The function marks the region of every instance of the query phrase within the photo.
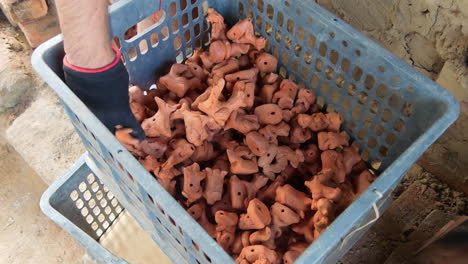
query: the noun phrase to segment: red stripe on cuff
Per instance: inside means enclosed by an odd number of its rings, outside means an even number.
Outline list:
[[[83,68],[73,65],[72,64],[68,62],[66,55],[63,60],[63,64],[67,67],[78,72],[85,73],[98,73],[106,71],[110,69],[119,63],[121,57],[121,53],[119,49],[116,47],[112,47],[115,53],[115,58],[113,62],[107,65],[100,68],[95,69],[91,69]]]

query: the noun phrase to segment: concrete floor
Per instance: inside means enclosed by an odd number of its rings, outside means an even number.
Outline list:
[[[47,186],[42,180],[15,151],[12,147],[7,144],[4,137],[5,128],[8,122],[8,116],[0,116],[0,212],[0,263],[83,263],[88,262],[83,258],[84,252],[70,235],[60,228],[41,212],[39,205],[40,198]],[[37,154],[40,155],[40,149]]]

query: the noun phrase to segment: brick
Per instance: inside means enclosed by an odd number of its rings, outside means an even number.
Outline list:
[[[45,0],[17,0],[13,2],[11,7],[14,14],[18,23],[40,18],[46,16],[47,12],[48,12],[48,8],[47,4]]]
[[[23,32],[30,46],[34,48],[38,46],[42,43],[60,33],[60,29],[57,16],[55,10],[51,8],[46,16],[38,19],[30,20],[26,22],[22,22],[18,24],[20,28]]]
[[[408,241],[398,246],[387,259],[384,264],[396,264],[413,263],[413,254],[428,240],[441,228],[449,221],[455,218],[455,216],[441,211],[437,209],[429,213],[417,228],[417,229],[408,236]]]
[[[383,263],[392,252],[396,248],[404,237],[406,232],[423,221],[428,214],[436,208],[435,203],[437,199],[437,193],[431,189],[426,188],[425,186],[417,182],[415,182],[408,187],[392,204],[390,207],[375,224],[370,229],[352,248],[343,258],[341,262],[346,264],[369,263]]]

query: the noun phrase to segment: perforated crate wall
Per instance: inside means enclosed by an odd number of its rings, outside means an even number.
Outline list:
[[[308,263],[335,262],[362,234],[365,230],[353,233],[343,243],[345,236],[374,217],[372,203],[382,207],[383,199],[390,199],[390,194],[401,179],[403,174],[427,148],[458,117],[458,104],[449,93],[311,1],[249,0],[212,0],[208,1],[192,0],[162,1],[162,16],[155,24],[133,38],[125,39],[125,32],[140,21],[153,15],[159,8],[159,0],[121,0],[111,6],[111,35],[121,48],[132,83],[146,89],[153,85],[158,76],[168,71],[171,64],[182,61],[191,55],[195,49],[209,43],[209,26],[204,19],[208,7],[213,7],[225,17],[226,23],[230,26],[242,18],[251,17],[257,32],[268,39],[267,49],[279,58],[279,72],[282,76],[297,81],[301,87],[312,89],[318,97],[318,103],[329,111],[335,111],[344,116],[344,127],[356,145],[361,148],[363,158],[376,168],[380,175],[376,182],[331,224],[329,228],[307,249],[297,263]],[[58,36],[36,50],[33,56],[33,66],[57,93],[96,165],[97,175],[123,205],[175,263],[232,263],[232,259],[217,244],[122,146],[60,79],[63,54],[62,41]]]

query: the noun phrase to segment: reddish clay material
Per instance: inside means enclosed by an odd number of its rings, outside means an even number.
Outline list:
[[[290,131],[290,126],[284,122],[280,122],[279,124],[275,125],[267,125],[257,131],[259,131],[260,135],[261,133],[270,143],[278,145],[278,140],[276,139],[280,136],[286,137],[289,135]]]
[[[149,155],[142,159],[140,157],[139,161],[142,166],[148,171],[151,172],[156,175],[159,171],[161,167],[161,163],[158,161],[156,157]]]
[[[315,229],[314,225],[313,216],[306,218],[301,222],[297,224],[292,226],[292,230],[298,234],[303,235],[305,239],[308,243],[312,243],[314,240],[314,229]]]
[[[276,189],[280,186],[284,185],[284,178],[281,176],[279,176],[275,178],[272,183],[266,186],[259,191],[257,195],[257,198],[263,201],[274,201],[275,199],[276,193]]]
[[[202,145],[195,148],[195,150],[190,159],[194,162],[209,161],[213,160],[214,159],[219,156],[219,152],[215,150],[213,144],[207,141],[204,141]]]
[[[115,136],[120,143],[130,152],[137,154],[139,156],[145,156],[145,154],[142,150],[141,144],[140,141],[132,137],[130,133],[132,133],[133,130],[129,128],[122,128],[121,126],[117,126],[119,127],[116,127]]]
[[[255,176],[251,182],[241,180],[235,175],[231,176],[229,180],[229,190],[231,201],[232,208],[237,209],[246,209],[250,201],[255,197],[258,190],[262,188],[267,182],[269,179],[259,174]]]
[[[256,173],[259,171],[256,157],[251,152],[248,147],[244,146],[239,146],[232,149],[227,149],[227,154],[229,159],[230,165],[230,169],[231,173],[236,174],[251,174]]]
[[[345,180],[346,174],[346,170],[345,166],[343,162],[343,154],[333,150],[328,150],[321,153],[322,167],[322,169],[324,176],[330,176],[331,174],[331,177],[336,184],[343,183]]]
[[[363,171],[358,175],[354,177],[354,183],[356,196],[360,196],[372,183],[376,178],[370,171],[366,169],[366,170]]]
[[[248,146],[252,153],[258,156],[262,156],[266,155],[269,149],[270,144],[259,132],[253,131],[247,134],[244,140],[244,143]]]
[[[314,163],[318,161],[320,156],[318,147],[314,144],[309,144],[305,150],[304,151],[304,162],[307,163]]]
[[[236,262],[241,264],[248,263],[254,263],[259,264],[258,260],[263,261],[263,264],[264,264],[266,259],[266,263],[273,264],[279,264],[280,262],[280,258],[276,252],[276,251],[270,249],[265,246],[261,245],[251,245],[253,246],[248,246],[243,248],[239,256],[236,260]],[[259,263],[262,264],[261,262]]]
[[[199,202],[189,207],[191,208],[187,209],[188,213],[200,224],[211,237],[216,238],[216,226],[209,221],[207,216],[206,213],[206,207],[205,203],[201,202]]]
[[[173,112],[176,111],[177,107],[173,105],[168,104],[158,97],[155,97],[155,100],[158,106],[158,112],[153,116],[144,120],[141,124],[146,136],[151,137],[164,137],[171,138],[171,122],[170,117]]]
[[[233,111],[246,106],[245,97],[246,99],[246,93],[243,91],[239,91],[231,96],[228,101],[224,102],[219,101],[219,98],[223,90],[225,83],[224,79],[218,79],[211,88],[211,91],[207,100],[199,103],[198,108],[209,116],[213,118],[220,126],[224,126],[225,123]]]
[[[227,29],[226,25],[224,22],[224,18],[217,12],[212,8],[208,8],[208,14],[207,19],[206,17],[207,22],[211,23],[211,37],[212,41],[219,40],[225,40],[227,39],[226,35],[226,31]]]
[[[289,245],[287,251],[283,256],[283,263],[286,264],[293,264],[296,259],[307,249],[308,245],[309,244],[303,243],[294,243]]]
[[[253,26],[251,18],[247,18],[236,23],[229,31],[228,29],[227,35],[228,39],[229,39],[235,43],[239,43],[250,44],[256,48],[254,49],[260,50],[264,49],[266,44],[266,39],[262,37],[255,37]]]
[[[257,131],[260,127],[260,125],[258,121],[258,117],[255,115],[250,115],[246,114],[245,110],[241,109],[238,110],[233,112],[232,112],[224,128],[225,130],[230,129],[234,129],[238,131],[243,134],[246,134],[251,131]]]
[[[220,130],[221,126],[212,118],[202,114],[201,112],[195,111],[185,111],[183,114],[186,131],[186,136],[188,141],[196,146],[201,146],[204,141],[208,139],[210,135],[210,131],[216,130]]]
[[[270,211],[272,219],[272,224],[275,226],[279,227],[283,227],[290,226],[290,225],[298,223],[301,219],[299,215],[294,212],[293,210],[286,206],[280,203],[276,202],[271,206]]]
[[[326,198],[330,200],[337,201],[341,198],[341,190],[338,188],[336,188],[325,185],[323,180],[320,174],[318,174],[313,177],[311,181],[306,181],[305,184],[309,189],[312,195],[312,198],[315,200],[323,198]]]
[[[296,102],[295,103],[293,108],[291,109],[294,114],[304,113],[308,111],[309,110],[311,105],[315,102],[316,97],[314,93],[311,90],[303,88],[304,89],[299,89]]]
[[[215,220],[217,224],[216,229],[216,240],[221,246],[224,250],[228,251],[233,244],[235,240],[235,233],[236,227],[238,223],[238,217],[236,213],[221,211],[221,210],[216,212],[215,216]]]
[[[287,183],[286,185],[278,187],[276,191],[276,195],[275,200],[280,203],[286,205],[294,210],[298,213],[301,218],[304,218],[305,212],[310,211],[310,208],[312,200],[304,193],[297,190]]]
[[[265,228],[265,226],[269,225],[271,221],[271,217],[270,213],[268,209],[264,203],[257,199],[252,199],[249,203],[247,209],[247,214],[241,214],[239,221],[239,228],[242,230],[248,230],[255,229],[257,230]]]
[[[285,79],[281,81],[279,89],[274,95],[272,99],[273,102],[277,104],[280,108],[285,109],[290,109],[294,106],[294,101],[296,97],[298,89],[298,85],[291,81],[292,80]]]
[[[223,17],[214,10],[209,8],[207,20],[211,25],[211,44],[207,50],[196,49],[192,56],[181,64],[172,65],[168,74],[156,80],[157,88],[144,92],[135,86],[129,88],[129,102],[136,119],[141,122],[147,138],[140,142],[130,136],[131,129],[117,128],[116,136],[126,148],[133,152],[140,162],[159,182],[198,222],[228,253],[237,258],[238,263],[253,264],[292,263],[328,226],[343,211],[374,181],[375,177],[361,158],[357,147],[349,147],[349,136],[341,131],[342,115],[337,113],[325,113],[316,103],[316,96],[312,90],[302,89],[293,81],[283,79],[274,72],[278,64],[277,58],[261,50],[266,43],[265,39],[255,37],[251,19],[241,21],[228,31]]]
[[[334,214],[334,212],[333,203],[329,200],[325,198],[321,198],[321,199],[314,201],[313,206],[312,204],[313,210],[317,210],[313,217],[314,227],[314,238],[317,239],[320,234],[328,227],[333,219],[332,218]]]
[[[359,150],[357,147],[351,146],[352,147],[347,147],[343,148],[342,155],[343,153],[343,162],[345,167],[346,173],[346,174],[350,174],[352,170],[352,168],[362,160],[360,154],[359,155]]]
[[[211,72],[213,76],[216,76],[221,78],[228,74],[236,72],[238,72],[240,68],[240,65],[238,60],[234,58],[229,58],[228,60],[222,61],[224,62],[218,64],[213,67]]]
[[[272,234],[271,235],[271,230],[268,226],[263,229],[253,232],[249,237],[249,241],[251,245],[260,244],[261,244],[269,240]]]
[[[263,52],[256,56],[255,64],[259,71],[263,73],[270,73],[276,70],[278,62],[278,60],[272,55],[268,53]]]
[[[339,147],[345,146],[349,146],[349,138],[348,134],[344,131],[343,131],[339,133],[333,132],[319,132],[318,135],[318,145],[319,149],[323,151],[331,149],[335,149]]]
[[[200,167],[197,162],[183,169],[184,179],[182,194],[185,198],[186,197],[189,203],[193,203],[202,197],[203,193],[203,189],[201,185],[201,181],[205,179],[207,172],[205,171],[200,171]]]
[[[225,60],[231,57],[236,57],[247,53],[250,47],[245,44],[231,43],[225,40],[218,40],[211,42],[208,54],[204,53],[200,54],[200,58],[202,59],[203,64],[208,66],[210,62],[211,63],[220,63]]]
[[[307,141],[312,138],[312,134],[310,130],[306,128],[301,127],[299,124],[299,119],[300,118],[296,117],[292,119],[291,124],[291,136],[290,134],[291,143],[297,143],[301,144],[306,142]]]
[[[229,74],[225,75],[225,81],[228,82],[234,82],[242,80],[254,82],[256,82],[258,73],[259,73],[259,69],[255,68],[251,68],[251,69],[244,70]]]
[[[172,180],[165,178],[158,178],[158,181],[161,185],[171,196],[175,197],[176,193],[176,180]]]
[[[160,84],[161,84],[179,97],[183,97],[188,90],[195,89],[201,86],[201,79],[193,75],[193,74],[188,65],[184,64],[173,64],[170,69],[169,73],[163,76],[159,80]]]
[[[184,139],[180,138],[181,139],[177,139],[171,140],[169,144],[170,148],[168,151],[168,157],[166,161],[162,166],[162,170],[167,170],[172,168],[176,165],[182,162],[187,160],[191,157],[195,150],[195,147]]]
[[[278,105],[274,104],[265,104],[255,108],[254,112],[255,114],[258,118],[260,124],[265,125],[275,125],[281,122],[282,120],[282,111],[280,107]]]
[[[217,169],[205,168],[206,177],[205,182],[205,188],[203,193],[203,197],[206,199],[207,203],[211,205],[215,203],[217,201],[221,200],[223,192],[223,188],[224,178],[227,174],[227,171],[222,171]],[[185,185],[185,181],[184,179],[184,183]]]

